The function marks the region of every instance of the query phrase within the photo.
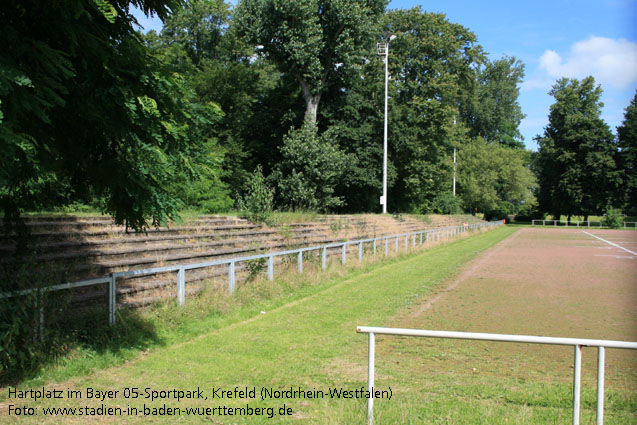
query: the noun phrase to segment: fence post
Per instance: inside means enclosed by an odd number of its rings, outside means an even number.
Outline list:
[[[605,348],[601,345],[598,349],[598,371],[597,394],[597,425],[603,425],[604,407],[604,379],[605,357]]]
[[[114,326],[116,322],[116,278],[114,274],[111,274],[110,278],[109,289],[109,325]]]
[[[269,280],[273,280],[273,276],[274,270],[273,271],[274,266],[273,261],[273,256],[269,256],[268,258],[267,273],[267,279]]]
[[[385,237],[385,256],[389,255],[388,254],[388,239],[389,238]]]
[[[362,262],[363,250],[363,243],[361,242],[359,242],[359,246],[358,255],[359,262]]]
[[[416,244],[416,234],[414,234],[416,233],[412,234],[412,247],[415,248]]]
[[[341,260],[343,265],[347,264],[346,263],[346,244],[343,244],[342,247],[342,258]]]
[[[323,247],[322,250],[321,257],[321,261],[322,269],[325,270],[326,268],[326,247]]]
[[[185,302],[185,269],[181,268],[178,270],[177,277],[177,294],[178,304],[179,306],[183,306]]]
[[[423,243],[423,232],[420,232],[419,235],[419,244],[422,245]]]
[[[397,253],[399,250],[399,236],[396,236],[395,239],[395,252]]]
[[[377,241],[375,238],[373,241],[373,255],[376,256],[377,254]]]
[[[228,271],[228,289],[230,294],[233,294],[235,290],[235,263],[236,262],[233,261],[229,262]]]
[[[299,251],[298,256],[298,273],[301,274],[303,273],[303,251]]]
[[[408,240],[409,236],[407,233],[405,236],[405,251],[409,250],[408,249]]]
[[[369,334],[368,361],[368,391],[373,394],[374,381],[375,357],[375,334],[371,332]],[[371,425],[373,424],[373,402],[374,398],[370,397],[368,400],[367,412],[368,424]]]
[[[425,242],[428,243],[429,241],[429,236],[430,232],[428,230],[425,235],[426,237]]]
[[[582,345],[575,345],[574,366],[574,373],[573,396],[573,412],[572,425],[579,425],[580,421],[580,397],[581,375],[581,359]]]

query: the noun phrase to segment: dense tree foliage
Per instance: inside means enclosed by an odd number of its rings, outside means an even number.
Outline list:
[[[174,186],[186,186],[200,173],[192,159],[201,157],[208,134],[207,129],[218,116],[219,111],[214,106],[195,102],[191,89],[183,83],[183,78],[173,75],[149,54],[135,32],[128,1],[76,0],[49,2],[45,8],[39,1],[10,2],[1,8],[0,47],[0,97],[2,112],[0,147],[3,153],[0,171],[0,198],[6,219],[25,209],[47,208],[74,200],[98,200],[102,208],[120,222],[126,221],[131,227],[142,228],[149,222],[157,225],[174,215],[181,205],[173,190]],[[140,0],[132,2],[148,13],[155,13],[165,19],[170,9],[179,7],[177,1]]]
[[[558,217],[562,214],[569,215],[581,215],[600,214],[617,203],[621,197],[621,188],[624,173],[618,165],[618,145],[609,127],[600,117],[602,105],[600,99],[602,92],[601,87],[596,84],[592,76],[581,80],[562,78],[553,87],[550,93],[556,100],[551,107],[548,124],[542,137],[538,137],[539,150],[537,157],[537,165],[540,188],[539,199],[541,209]]]
[[[345,173],[347,161],[347,156],[338,149],[330,140],[329,131],[319,136],[317,127],[311,120],[307,120],[300,129],[292,129],[284,139],[284,143],[281,148],[282,158],[275,168],[270,178],[277,184],[281,206],[291,209],[322,211],[343,205],[343,199],[334,195],[334,189],[338,181]]]
[[[2,8],[4,45],[0,46],[0,142],[4,152],[0,170],[0,198],[6,215],[78,201],[95,205],[135,228],[160,224],[184,206],[212,213],[238,207],[236,199],[270,199],[255,181],[271,185],[276,208],[299,208],[326,211],[374,212],[380,209],[384,99],[384,64],[375,47],[392,33],[389,60],[389,209],[404,212],[450,212],[469,207],[516,212],[522,204],[533,205],[527,157],[518,128],[522,115],[517,99],[524,68],[515,57],[488,60],[474,33],[438,14],[416,9],[386,11],[386,0],[343,1],[339,0],[240,0],[235,8],[222,0],[77,0],[50,3],[46,11],[31,0]],[[129,5],[157,15],[165,22],[161,32],[137,33]],[[457,199],[451,193],[454,147],[460,158]]]
[[[239,3],[237,21],[240,30],[254,46],[258,45],[263,51],[279,68],[283,72],[292,76],[300,85],[306,105],[305,114],[307,119],[316,122],[318,107],[329,78],[344,80],[343,84],[356,73],[356,68],[361,64],[362,54],[376,33],[376,24],[385,9],[386,0],[359,0],[355,1],[335,0],[297,0],[292,2],[283,0],[244,0]]]
[[[483,138],[479,138],[467,144],[459,151],[458,188],[463,195],[464,206],[466,210],[478,209],[485,212],[488,217],[505,218],[509,214],[514,214],[522,210],[526,210],[535,206],[535,197],[531,189],[537,185],[534,175],[529,168],[529,156],[525,151],[498,144],[484,142]]]
[[[637,118],[637,92],[631,102],[625,111],[624,120],[621,126],[617,128],[618,142],[620,150],[619,157],[619,164],[621,169],[625,173],[624,180],[625,197],[624,198],[624,206],[631,215],[637,215]]]

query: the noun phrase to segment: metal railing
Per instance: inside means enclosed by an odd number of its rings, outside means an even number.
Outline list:
[[[572,425],[580,425],[580,415],[581,361],[582,347],[598,347],[597,413],[597,425],[603,425],[604,405],[604,382],[605,348],[637,349],[637,342],[551,337],[461,332],[390,328],[357,326],[357,333],[369,333],[368,387],[369,392],[373,395],[374,378],[375,334],[411,336],[454,339],[494,341],[538,344],[574,346],[573,412],[572,419]],[[368,424],[373,424],[373,397],[369,397],[367,410]]]
[[[532,226],[535,226],[536,224],[541,222],[543,226],[563,226],[567,227],[571,226],[578,227],[592,227],[590,226],[602,228],[603,226],[602,221],[569,221],[571,222],[560,220],[545,220],[535,219],[531,221]],[[637,222],[623,222],[623,228],[637,228]],[[551,223],[553,224],[546,224]]]
[[[297,269],[300,274],[303,269],[303,252],[321,251],[321,266],[323,270],[327,267],[327,249],[341,248],[341,263],[346,264],[346,254],[348,246],[358,245],[358,260],[362,261],[364,244],[372,244],[373,255],[376,256],[378,242],[384,241],[384,252],[386,257],[389,252],[389,240],[395,240],[395,252],[399,252],[399,239],[404,238],[405,251],[410,241],[415,248],[417,237],[420,245],[424,243],[449,239],[468,231],[501,225],[504,221],[495,221],[455,226],[366,239],[348,241],[255,255],[190,264],[183,264],[111,273],[109,276],[61,284],[35,289],[28,289],[0,294],[0,298],[5,298],[23,295],[39,291],[43,292],[56,291],[108,283],[108,316],[110,325],[116,324],[117,300],[117,280],[126,277],[140,276],[172,272],[177,272],[176,287],[178,305],[183,306],[185,302],[186,290],[186,271],[224,265],[228,265],[228,291],[234,294],[236,283],[236,264],[242,262],[261,259],[267,259],[267,280],[273,280],[274,272],[274,259],[278,257],[297,254]]]
[[[541,220],[537,219],[532,221],[532,226],[536,225],[536,222],[541,222],[543,226],[563,226],[570,227],[568,226],[579,227],[597,227],[602,228],[602,221],[575,221],[553,220]],[[547,223],[553,223],[551,224],[545,224]]]

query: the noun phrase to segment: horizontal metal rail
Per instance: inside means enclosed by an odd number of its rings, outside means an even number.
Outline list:
[[[576,227],[597,227],[602,228],[603,226],[601,221],[575,221],[553,220],[546,220],[534,219],[531,224],[535,227],[536,223],[542,223],[541,226],[563,226],[567,227],[571,226]],[[551,223],[553,224],[546,224]]]
[[[582,347],[598,347],[598,372],[597,395],[597,425],[603,425],[605,348],[632,349],[637,350],[637,342],[590,339],[534,336],[463,332],[375,327],[357,326],[357,333],[369,333],[368,388],[373,395],[374,377],[375,347],[375,335],[379,334],[453,339],[474,340],[555,345],[573,346],[575,349],[574,362],[573,411],[572,421],[573,425],[579,425],[580,419],[581,358]],[[367,412],[369,425],[373,423],[373,398],[369,398]]]
[[[451,238],[468,231],[501,225],[503,221],[477,223],[377,237],[373,238],[346,241],[314,246],[247,256],[190,264],[183,264],[117,272],[113,272],[109,276],[31,289],[26,289],[12,292],[0,293],[0,298],[6,298],[23,295],[35,292],[48,292],[108,283],[109,313],[109,324],[114,325],[116,321],[117,299],[117,279],[125,277],[140,276],[172,272],[177,272],[177,300],[179,305],[185,305],[185,295],[186,271],[224,265],[228,265],[228,289],[230,293],[234,292],[236,284],[236,263],[262,259],[267,259],[267,278],[272,281],[274,274],[274,258],[289,255],[297,255],[299,274],[303,269],[303,253],[313,251],[321,251],[321,269],[327,268],[327,249],[342,249],[341,262],[346,264],[346,251],[348,246],[358,245],[358,259],[362,262],[363,245],[367,243],[373,243],[373,256],[377,255],[377,246],[378,242],[384,241],[385,250],[383,254],[388,255],[389,240],[395,240],[395,251],[399,252],[399,240],[404,237],[404,245],[407,250],[410,238],[415,248],[417,236],[420,244]]]

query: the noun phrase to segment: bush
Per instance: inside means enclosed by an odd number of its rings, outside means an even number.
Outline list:
[[[623,227],[623,217],[621,209],[612,208],[608,208],[604,217],[602,221],[602,225],[610,228],[617,229]]]
[[[439,214],[458,214],[462,212],[460,198],[456,196],[454,197],[451,191],[439,193],[432,201],[431,206],[431,211],[422,211],[422,213],[427,213],[431,212]]]
[[[272,181],[276,182],[278,190],[277,197],[282,206],[291,210],[325,211],[331,208],[344,205],[343,199],[334,195],[335,188],[344,174],[347,161],[347,155],[338,149],[330,140],[329,131],[319,137],[315,123],[305,122],[301,129],[292,129],[284,138],[284,145],[280,148],[282,155],[282,159],[277,165],[271,177]]]
[[[248,190],[244,197],[238,199],[238,206],[241,216],[254,223],[268,223],[273,213],[274,190],[268,185],[263,174],[262,168],[259,164],[248,181]]]
[[[484,219],[488,221],[507,219],[514,209],[512,203],[505,201],[499,201],[494,209],[488,210],[484,212]]]

